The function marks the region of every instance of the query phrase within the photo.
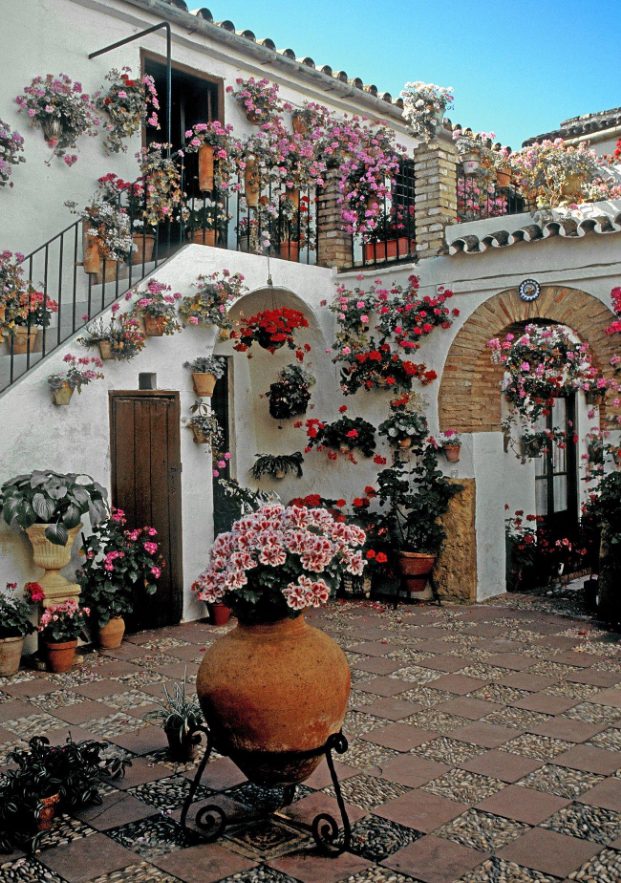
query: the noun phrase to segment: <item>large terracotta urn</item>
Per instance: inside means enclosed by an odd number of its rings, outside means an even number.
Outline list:
[[[297,784],[305,780],[319,764],[324,754],[303,758],[290,753],[320,749],[331,734],[339,732],[345,715],[351,680],[348,664],[344,654],[335,642],[323,632],[307,623],[303,615],[293,619],[283,619],[270,624],[239,625],[208,648],[198,672],[197,693],[217,750],[231,758],[252,783],[271,785]]]
[[[77,599],[80,593],[79,585],[69,582],[59,571],[70,563],[73,544],[76,536],[82,525],[80,524],[68,530],[68,539],[67,544],[63,546],[51,543],[45,535],[45,530],[50,525],[42,523],[34,523],[26,531],[33,549],[33,560],[35,564],[45,570],[45,575],[37,580],[45,590],[44,607],[57,604],[70,599]]]

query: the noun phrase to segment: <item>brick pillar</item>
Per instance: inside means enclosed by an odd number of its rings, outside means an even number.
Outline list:
[[[457,152],[449,132],[442,128],[434,140],[428,144],[421,144],[414,152],[415,174],[415,187],[416,250],[419,258],[431,257],[443,252],[445,244],[444,229],[448,223],[453,223],[457,214]]]
[[[318,228],[317,247],[317,263],[322,266],[343,269],[352,267],[352,236],[341,229],[340,207],[337,201],[339,195],[337,186],[338,170],[330,168],[327,172],[325,187],[318,191],[317,204],[317,224]]]

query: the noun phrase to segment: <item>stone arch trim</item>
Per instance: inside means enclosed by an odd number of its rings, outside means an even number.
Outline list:
[[[615,317],[611,310],[595,297],[581,290],[557,286],[543,286],[539,298],[529,303],[520,300],[517,288],[508,289],[490,298],[476,308],[455,337],[446,359],[439,392],[439,420],[441,431],[451,427],[463,433],[501,431],[501,400],[499,389],[503,373],[502,367],[493,365],[486,344],[489,339],[503,335],[512,325],[539,319],[545,319],[571,327],[583,341],[589,344],[594,363],[605,368],[615,352],[614,337],[605,334],[605,329]]]

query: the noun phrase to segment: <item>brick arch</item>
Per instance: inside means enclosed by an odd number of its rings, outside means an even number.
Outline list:
[[[492,364],[490,350],[485,346],[489,339],[503,335],[515,324],[541,319],[569,326],[589,345],[594,364],[605,367],[615,352],[613,337],[605,334],[605,329],[614,318],[614,314],[597,298],[580,290],[554,286],[543,286],[539,298],[530,303],[520,300],[517,288],[508,289],[490,298],[474,310],[453,341],[444,366],[439,395],[439,421],[441,429],[452,428],[464,433],[499,431],[501,427],[501,400],[499,389],[503,374],[503,367]]]

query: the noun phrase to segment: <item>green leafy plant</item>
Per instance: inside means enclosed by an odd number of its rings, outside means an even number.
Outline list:
[[[296,452],[288,455],[284,454],[279,455],[261,454],[256,455],[256,460],[254,464],[250,469],[250,473],[254,479],[259,480],[265,475],[269,475],[275,478],[282,478],[290,472],[295,473],[299,479],[303,476],[302,466],[303,460],[303,456],[301,452]]]
[[[425,444],[417,450],[413,466],[403,462],[382,471],[377,476],[378,497],[380,505],[384,510],[385,523],[393,548],[403,551],[411,551],[438,554],[447,533],[437,519],[447,511],[451,498],[462,489],[461,485],[450,482],[438,468],[437,454],[433,445]]]
[[[208,373],[219,379],[224,376],[225,370],[225,360],[221,357],[203,356],[199,356],[191,361],[185,362],[183,367],[194,373]]]
[[[316,383],[315,379],[309,372],[294,364],[290,364],[280,370],[277,381],[271,384],[267,393],[270,415],[276,419],[284,419],[306,413],[311,394],[310,387]]]
[[[106,756],[108,749],[107,743],[90,740],[75,743],[69,736],[64,745],[52,746],[44,735],[29,739],[28,748],[13,750],[7,757],[16,766],[6,770],[0,779],[0,851],[10,852],[14,844],[25,845],[34,851],[41,835],[34,833],[43,805],[41,799],[59,794],[59,811],[70,810],[91,804],[101,804],[100,786],[124,775],[125,768],[132,762],[116,756]]]
[[[44,523],[49,525],[45,532],[46,539],[57,545],[66,545],[68,538],[68,530],[78,525],[83,515],[89,513],[91,524],[96,525],[106,514],[107,491],[88,475],[74,473],[60,474],[50,470],[37,470],[31,473],[20,475],[5,482],[0,489],[0,505],[5,522],[12,526],[17,525],[25,530],[34,523]]]
[[[413,408],[410,403],[409,395],[405,395],[390,402],[390,415],[378,426],[378,434],[385,436],[391,445],[399,444],[406,441],[414,445],[422,443],[428,434],[428,427],[427,422],[423,414]]]
[[[315,418],[306,421],[306,428],[308,440],[306,452],[315,446],[320,451],[327,449],[328,459],[336,459],[339,452],[347,455],[351,458],[353,449],[357,448],[361,450],[364,456],[368,457],[372,455],[376,447],[375,428],[372,424],[360,417],[351,418],[344,415],[347,406],[341,406],[342,417],[331,423],[325,423]]]
[[[17,583],[6,582],[6,592],[0,592],[0,639],[11,637],[22,637],[33,632],[34,627],[30,619],[30,607],[28,603],[14,594],[17,588]],[[26,586],[35,585],[39,588],[38,584],[30,583]]]
[[[188,697],[186,690],[186,677],[184,677],[183,683],[174,683],[171,691],[164,685],[164,696],[159,701],[159,707],[145,714],[145,719],[160,722],[166,734],[181,743],[187,738],[192,736],[203,722],[202,712],[196,696]]]

